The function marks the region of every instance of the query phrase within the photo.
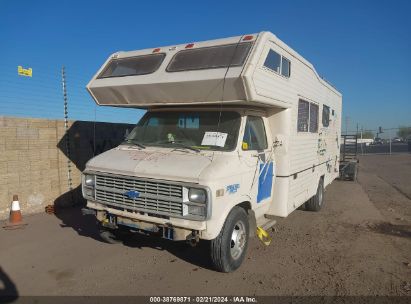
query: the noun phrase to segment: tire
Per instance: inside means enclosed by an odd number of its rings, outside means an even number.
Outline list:
[[[358,166],[357,162],[354,166],[353,172],[351,178],[352,181],[357,181],[358,175]]]
[[[247,213],[243,208],[236,206],[230,212],[218,236],[213,240],[210,243],[211,258],[213,265],[217,271],[228,273],[233,271],[239,268],[243,261],[248,247],[249,237],[249,225]]]
[[[317,212],[320,211],[324,203],[324,183],[323,178],[320,178],[316,194],[305,203],[305,209],[308,211],[313,211]]]

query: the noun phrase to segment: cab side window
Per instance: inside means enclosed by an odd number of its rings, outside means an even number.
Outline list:
[[[243,150],[262,150],[267,149],[267,140],[263,121],[261,117],[255,116],[248,116],[245,128],[243,141],[242,146]]]

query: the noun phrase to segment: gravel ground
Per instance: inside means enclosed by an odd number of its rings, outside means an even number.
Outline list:
[[[28,226],[23,230],[10,231],[0,230],[0,295],[4,290],[21,295],[297,295],[411,295],[411,154],[391,156],[373,155],[361,157],[358,182],[335,181],[326,189],[326,204],[321,212],[315,213],[297,210],[287,218],[280,220],[271,233],[272,244],[266,247],[256,239],[251,240],[247,256],[241,268],[234,273],[224,274],[212,271],[207,253],[207,243],[194,248],[159,239],[142,236],[135,236],[124,244],[112,245],[100,242],[91,216],[80,216],[80,209],[63,210],[55,216],[43,214],[25,217]]]

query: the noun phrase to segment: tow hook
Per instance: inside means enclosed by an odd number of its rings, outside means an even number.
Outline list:
[[[109,221],[109,219],[104,219],[106,220],[101,221],[101,226],[114,230],[118,228],[118,226],[113,222]]]
[[[188,243],[191,247],[196,247],[199,242],[199,232],[193,230],[191,234],[188,235],[186,239]]]

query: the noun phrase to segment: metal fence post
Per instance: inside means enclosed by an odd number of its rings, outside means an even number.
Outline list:
[[[65,134],[65,138],[67,158],[67,169],[68,187],[70,192],[72,192],[72,185],[71,170],[70,149],[70,143],[68,125],[68,103],[67,92],[66,77],[65,72],[65,68],[63,65],[62,70],[62,87],[63,91],[64,107],[64,118]]]

